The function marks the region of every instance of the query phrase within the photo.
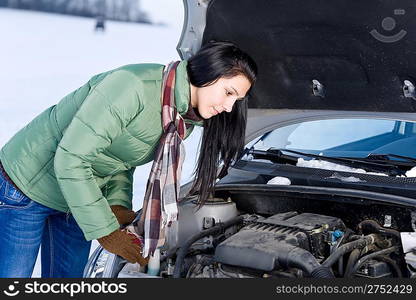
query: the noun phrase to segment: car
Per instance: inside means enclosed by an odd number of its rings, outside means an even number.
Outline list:
[[[213,39],[233,41],[250,54],[258,64],[259,76],[249,101],[249,113],[244,150],[234,162],[225,175],[216,182],[215,192],[206,204],[197,209],[197,195],[187,195],[192,182],[182,186],[178,221],[167,227],[165,244],[154,255],[148,268],[131,264],[99,247],[90,258],[84,273],[84,277],[231,278],[309,277],[318,278],[351,277],[373,278],[394,277],[416,277],[416,63],[414,54],[415,19],[410,17],[411,0],[401,1],[398,8],[390,1],[318,1],[184,0],[185,16],[183,31],[177,49],[183,59],[189,58],[202,45]]]

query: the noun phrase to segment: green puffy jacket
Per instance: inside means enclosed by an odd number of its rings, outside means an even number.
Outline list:
[[[132,209],[132,185],[134,168],[153,160],[156,147],[162,134],[161,115],[161,92],[162,76],[164,65],[156,64],[131,64],[93,76],[86,84],[66,96],[57,104],[48,108],[12,137],[0,152],[0,159],[6,172],[18,187],[31,199],[46,206],[63,212],[72,213],[88,241],[107,235],[120,227],[109,205],[121,205]],[[175,102],[179,113],[183,115],[187,112],[190,99],[190,87],[186,70],[187,61],[182,61],[178,64],[175,86]],[[186,131],[188,137],[195,125],[201,126],[203,121],[184,120],[192,126]]]

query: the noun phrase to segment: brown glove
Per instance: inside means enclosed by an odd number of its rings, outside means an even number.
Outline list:
[[[112,205],[113,206],[109,206],[116,217],[120,225],[130,224],[134,219],[136,216],[134,211],[130,210],[123,206],[119,205]]]
[[[148,262],[149,258],[144,258],[141,254],[142,246],[140,241],[137,237],[130,233],[125,232],[118,229],[110,234],[101,238],[97,239],[103,248],[110,252],[118,255],[124,258],[130,262],[130,263],[134,263],[138,262],[141,266],[145,266]]]

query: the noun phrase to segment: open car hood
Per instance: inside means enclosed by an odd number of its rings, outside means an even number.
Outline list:
[[[283,0],[184,0],[185,17],[182,35],[177,49],[183,59],[189,58],[204,44],[211,39],[232,41],[254,58],[259,68],[258,80],[249,99],[249,108],[274,109],[286,109],[385,112],[416,112],[416,93],[414,89],[416,82],[416,8],[416,2],[412,0],[393,1],[383,0],[352,1],[346,0],[295,0],[291,1]]]

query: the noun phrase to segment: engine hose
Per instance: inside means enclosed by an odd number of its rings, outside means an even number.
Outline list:
[[[321,266],[311,272],[311,274],[310,274],[312,278],[335,278],[334,274],[333,273],[330,268],[324,267],[325,266]]]
[[[394,252],[399,249],[397,246],[392,246],[394,247],[391,247],[374,252],[366,255],[360,258],[351,269],[349,273],[346,272],[344,277],[350,277],[357,272],[362,265],[367,261],[378,256],[388,254]]]
[[[342,256],[338,261],[338,274],[342,275],[344,272],[344,264]]]
[[[372,244],[376,241],[377,237],[375,234],[371,234],[361,238],[345,244],[341,246],[335,251],[324,261],[322,265],[329,268],[336,262],[346,253],[350,252],[355,249],[359,248],[363,248],[368,245]]]
[[[314,278],[335,278],[335,277],[331,269],[327,267],[320,264],[312,254],[308,251],[304,249],[300,248],[296,246],[292,246],[292,248],[283,255],[278,255],[278,261],[280,265],[286,268],[295,267],[301,269]]]
[[[354,233],[351,229],[347,228],[345,231],[345,232],[341,239],[337,244],[336,247],[331,251],[333,252],[343,243],[345,243],[354,239],[358,239],[353,237],[353,233]],[[343,273],[344,275],[344,262],[343,257],[340,257],[338,260],[338,274],[342,275]],[[361,236],[357,237],[360,238],[361,238]]]
[[[342,236],[343,241],[348,242],[346,241],[351,241],[354,235],[354,231],[348,228],[346,228],[344,233],[343,238]]]
[[[350,273],[352,268],[358,260],[360,256],[361,250],[362,249],[354,249],[351,253],[348,259],[347,265],[344,273],[342,274],[346,274]]]
[[[396,240],[400,241],[401,237],[399,232],[393,229],[388,229],[383,227],[375,221],[373,220],[364,220],[358,224],[358,228],[361,233],[367,229],[373,233],[378,233],[384,235],[385,235],[396,238]]]
[[[379,256],[375,257],[375,259],[382,261],[386,263],[391,267],[394,272],[396,277],[398,278],[402,278],[403,276],[402,272],[396,262],[390,258],[384,255]]]
[[[181,278],[181,273],[182,265],[190,247],[193,243],[199,240],[204,237],[211,235],[217,234],[223,232],[225,229],[243,222],[244,216],[240,215],[223,223],[219,223],[211,228],[204,230],[194,235],[187,240],[182,247],[179,248],[173,274],[173,278]]]

